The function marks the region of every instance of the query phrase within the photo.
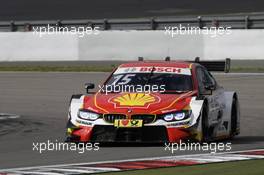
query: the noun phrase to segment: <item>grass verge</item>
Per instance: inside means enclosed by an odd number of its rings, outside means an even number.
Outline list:
[[[259,73],[263,73],[264,71],[264,67],[232,67],[231,70],[231,72],[244,72]]]
[[[202,165],[184,166],[180,167],[160,168],[156,169],[140,170],[125,171],[121,172],[108,173],[104,173],[102,174],[109,175],[178,175],[176,174],[183,175],[263,175],[264,173],[264,160],[250,160],[248,161],[238,161],[234,162],[218,163],[206,164]]]

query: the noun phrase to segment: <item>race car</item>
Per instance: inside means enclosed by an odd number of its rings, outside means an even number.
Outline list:
[[[217,83],[215,79],[209,71],[228,71],[230,63],[228,59],[224,62],[202,61],[196,60],[195,62],[173,61],[166,59],[166,61],[145,61],[141,59],[139,61],[122,64],[114,70],[102,85],[99,85],[97,93],[88,91],[96,86],[90,82],[86,84],[87,94],[83,94],[73,95],[70,102],[67,127],[67,136],[66,141],[73,142],[145,142],[170,143],[188,140],[192,140],[200,142],[207,142],[220,139],[231,138],[240,133],[240,113],[238,95],[235,91],[227,91]]]

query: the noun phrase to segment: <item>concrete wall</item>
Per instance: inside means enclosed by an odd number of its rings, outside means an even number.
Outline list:
[[[61,60],[65,61],[70,60],[78,60],[78,37],[71,35],[47,35],[40,37],[32,33],[22,32],[16,32],[14,33],[8,32],[4,33],[0,33],[0,61],[38,61]]]
[[[131,31],[124,32],[116,31],[113,32],[104,32],[99,35],[95,35],[79,39],[79,59],[83,60],[90,59],[104,59],[106,58],[115,60],[120,59],[133,60],[139,56],[143,56],[144,58],[157,59],[165,58],[166,56],[170,55],[171,57],[184,59],[187,58],[193,58],[199,55],[203,55],[203,44],[204,44],[202,35],[179,35],[176,39],[165,35],[163,31],[141,31],[143,32]]]
[[[76,35],[66,34],[68,35],[44,35],[41,37],[32,33],[0,33],[0,61],[50,61],[89,60],[135,60],[139,56],[151,59],[161,59],[168,55],[173,58],[184,59],[192,59],[197,56],[203,59],[223,59],[227,57],[234,59],[263,59],[264,51],[264,30],[232,30],[231,34],[214,37],[205,34],[179,35],[173,37],[164,34],[164,31],[104,31],[97,35],[87,35],[83,38]]]
[[[233,59],[264,59],[264,30],[233,30],[231,35],[225,35],[215,38],[213,38],[207,35],[204,35],[204,57],[207,58],[220,58],[229,57]]]

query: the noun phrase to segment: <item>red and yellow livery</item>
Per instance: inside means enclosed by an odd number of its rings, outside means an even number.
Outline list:
[[[227,92],[219,85],[211,74],[201,64],[197,63],[170,61],[140,61],[121,65],[114,70],[106,81],[95,94],[79,95],[73,95],[71,101],[69,111],[69,117],[67,127],[67,141],[83,142],[177,142],[180,140],[189,140],[206,141],[226,137],[231,137],[239,133],[239,107],[238,98],[236,92]],[[94,84],[87,84],[87,89],[93,88]]]

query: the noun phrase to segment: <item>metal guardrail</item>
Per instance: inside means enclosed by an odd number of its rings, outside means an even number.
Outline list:
[[[264,15],[263,14],[259,15],[251,15],[247,16],[241,15],[219,16],[211,16],[185,17],[155,18],[147,19],[149,18],[141,19],[114,19],[92,20],[71,20],[35,21],[0,21],[0,31],[14,32],[17,31],[31,31],[35,27],[44,27],[48,25],[52,26],[63,27],[72,27],[70,26],[79,27],[88,27],[86,26],[94,27],[98,27],[102,30],[165,30],[165,26],[169,26],[178,27],[182,26],[187,27],[197,27],[201,28],[206,27],[230,27],[233,29],[264,29]]]

